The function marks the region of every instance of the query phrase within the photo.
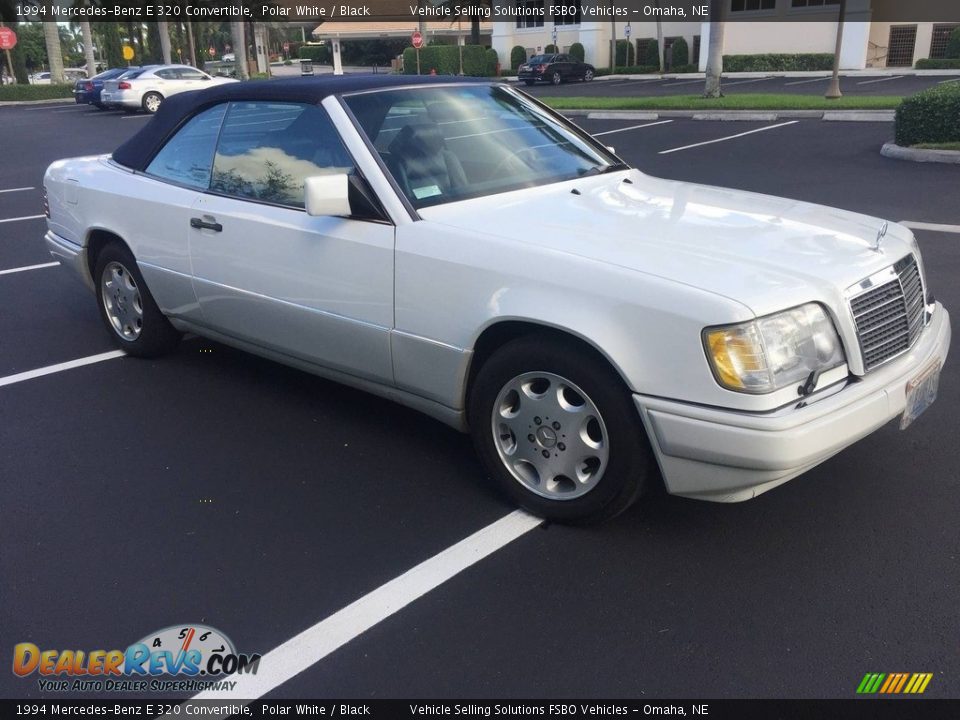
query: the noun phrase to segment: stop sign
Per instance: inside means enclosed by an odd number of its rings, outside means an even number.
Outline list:
[[[12,29],[5,27],[0,27],[0,50],[9,50],[15,47],[17,43],[17,35]]]
[[[419,49],[423,47],[424,43],[423,37],[421,31],[414,31],[411,36],[412,44],[415,49]]]

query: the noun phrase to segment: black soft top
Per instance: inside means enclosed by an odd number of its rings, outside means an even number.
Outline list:
[[[133,170],[144,170],[157,152],[171,135],[187,120],[201,110],[224,101],[277,101],[311,103],[316,104],[328,96],[360,91],[402,86],[457,82],[464,82],[464,78],[448,76],[364,75],[351,75],[337,76],[327,76],[227,83],[202,90],[181,93],[165,99],[156,115],[135,135],[115,150],[112,156],[114,161]]]

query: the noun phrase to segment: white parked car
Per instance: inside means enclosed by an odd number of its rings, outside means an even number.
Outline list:
[[[652,177],[628,167],[591,136],[510,86],[385,76],[356,76],[234,84],[171,99],[149,125],[110,156],[61,160],[48,167],[44,181],[49,203],[47,245],[54,256],[74,269],[93,292],[108,332],[130,355],[153,356],[172,349],[184,332],[194,332],[401,402],[470,433],[490,475],[520,506],[561,521],[592,521],[619,513],[661,478],[670,493],[717,501],[744,501],[802,473],[898,416],[905,426],[932,402],[950,341],[949,316],[929,291],[918,246],[909,229],[880,219],[797,201]]]
[[[87,79],[87,73],[85,69],[80,69],[68,68],[63,70],[66,83],[74,83],[79,80]],[[52,84],[52,74],[48,71],[32,74],[28,79],[30,84],[47,85]]]
[[[150,114],[155,113],[160,107],[165,98],[186,91],[203,89],[218,84],[236,82],[235,79],[211,76],[193,67],[184,65],[153,65],[135,69],[115,79],[105,81],[101,95],[101,103],[107,107],[122,108],[131,111],[141,109]]]

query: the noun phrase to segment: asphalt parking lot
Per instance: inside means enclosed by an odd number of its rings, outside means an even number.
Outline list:
[[[148,121],[145,117],[50,105],[0,108],[8,143],[0,169],[0,576],[0,655],[9,659],[13,643],[29,641],[45,648],[122,648],[157,629],[181,623],[207,623],[225,632],[242,652],[267,652],[513,511],[484,479],[467,438],[413,411],[205,340],[189,338],[174,355],[153,361],[116,358],[10,383],[16,374],[113,350],[93,298],[67,270],[53,266],[42,245],[41,173],[57,157],[108,152]],[[852,697],[864,672],[933,672],[925,697],[960,697],[956,599],[960,576],[960,444],[960,366],[952,357],[942,373],[939,400],[905,433],[892,423],[807,474],[746,504],[719,505],[657,495],[597,529],[536,526],[271,690],[267,697],[433,698],[580,697]],[[889,123],[644,121],[576,119],[633,165],[654,175],[761,191],[911,222],[960,226],[960,167],[897,162],[878,155],[893,129]],[[932,289],[956,317],[960,310],[960,233],[916,230]],[[0,697],[43,698],[35,681],[0,671]]]
[[[688,95],[702,93],[704,80],[680,77],[666,78],[601,78],[588,83],[573,82],[560,85],[538,84],[530,87],[528,91],[537,96],[640,97],[647,96]],[[887,73],[876,75],[841,75],[840,82],[841,92],[846,96],[907,96],[942,83],[960,82],[958,75],[919,75]],[[815,77],[787,77],[772,74],[765,77],[738,77],[724,78],[722,85],[724,94],[790,94],[823,96],[829,86],[830,74],[825,74]]]

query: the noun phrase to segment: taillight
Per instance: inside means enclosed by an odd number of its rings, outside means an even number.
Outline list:
[[[130,83],[125,81],[121,81],[118,85],[118,89],[123,90],[127,90],[132,89],[132,87]]]
[[[45,216],[49,219],[51,217],[46,187],[44,187],[43,194],[43,207]]]
[[[94,86],[92,82],[86,82],[84,85],[84,90],[88,92],[90,92],[94,90]]]

